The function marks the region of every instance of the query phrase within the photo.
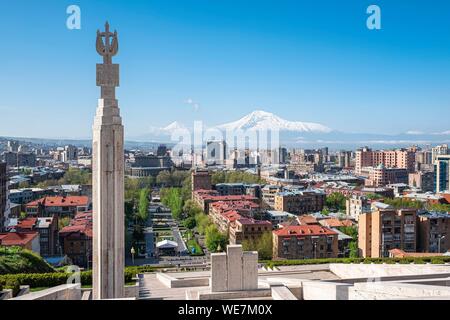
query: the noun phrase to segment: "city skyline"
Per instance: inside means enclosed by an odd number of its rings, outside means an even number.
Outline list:
[[[6,120],[0,131],[1,136],[88,139],[91,131],[89,119],[94,115],[96,94],[93,73],[96,56],[88,49],[93,43],[92,34],[107,17],[125,39],[121,44],[124,53],[117,56],[117,61],[122,64],[123,87],[118,88],[118,96],[121,100],[127,140],[147,134],[152,127],[165,127],[175,120],[189,124],[198,119],[211,126],[235,121],[256,110],[268,111],[288,120],[319,123],[338,131],[362,133],[410,134],[413,138],[420,133],[448,132],[450,71],[448,59],[450,53],[449,22],[449,5],[443,2],[431,8],[414,1],[403,4],[378,1],[382,14],[382,30],[371,31],[366,28],[366,8],[371,3],[353,1],[338,5],[328,1],[307,5],[285,0],[280,6],[268,1],[255,3],[185,1],[176,7],[157,1],[125,6],[123,1],[106,5],[105,1],[76,3],[81,7],[81,30],[67,30],[66,25],[68,3],[47,2],[37,5],[18,1],[8,6],[9,14],[0,21],[1,35],[8,47],[0,56],[5,62],[0,80],[3,90],[0,108]]]

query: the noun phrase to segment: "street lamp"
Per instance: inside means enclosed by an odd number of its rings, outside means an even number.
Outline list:
[[[441,251],[441,240],[445,239],[445,234],[444,236],[440,236],[438,239],[438,253],[442,252]]]
[[[132,256],[132,263],[134,266],[134,260],[135,250],[133,246],[130,251],[130,252]]]

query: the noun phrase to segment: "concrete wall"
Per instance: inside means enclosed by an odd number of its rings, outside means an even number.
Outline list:
[[[349,289],[349,299],[354,300],[378,300],[401,299],[406,299],[410,300],[412,299],[421,300],[424,298],[444,298],[450,296],[450,287],[419,284],[380,282],[377,283],[357,283],[354,287]]]
[[[11,299],[13,296],[13,290],[11,289],[5,289],[2,291],[0,291],[0,300],[4,300]]]
[[[272,298],[274,300],[298,300],[296,296],[285,286],[275,286],[271,288]]]
[[[124,295],[125,298],[138,298],[139,296],[139,283],[134,284],[136,285],[125,286]]]
[[[81,289],[80,284],[66,284],[35,292],[34,292],[11,299],[13,300],[81,300]]]
[[[167,274],[163,273],[156,273],[156,278],[167,287],[170,288],[194,287],[203,286],[209,286],[209,278],[202,278],[182,279],[178,279]]]
[[[360,278],[396,276],[417,275],[444,273],[450,273],[450,265],[406,264],[330,264],[329,267],[331,272],[343,279]]]
[[[349,288],[353,285],[342,283],[326,282],[312,281],[306,281],[302,283],[303,295],[303,300],[348,300],[348,294]]]

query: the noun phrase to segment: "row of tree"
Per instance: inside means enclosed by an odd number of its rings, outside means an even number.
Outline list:
[[[233,183],[260,184],[264,184],[265,182],[257,176],[253,174],[242,171],[234,171],[228,172],[222,171],[218,171],[213,173],[211,178],[212,184],[225,183]]]

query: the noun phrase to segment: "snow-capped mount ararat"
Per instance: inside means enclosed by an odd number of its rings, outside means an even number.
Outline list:
[[[286,120],[272,113],[263,111],[257,110],[236,121],[217,126],[215,127],[221,130],[244,130],[242,131],[251,130],[274,130],[307,133],[328,133],[333,130],[319,123],[292,121]]]

